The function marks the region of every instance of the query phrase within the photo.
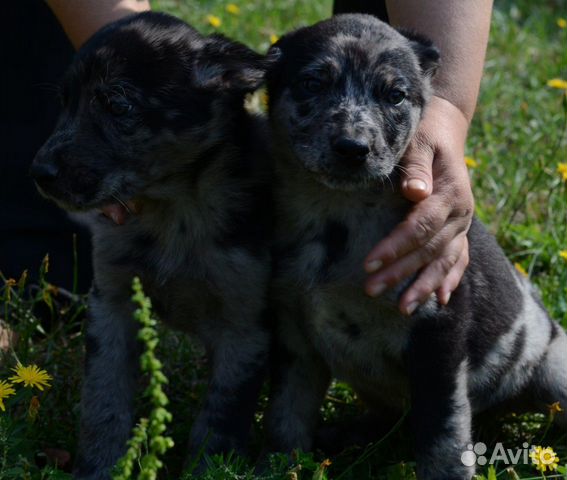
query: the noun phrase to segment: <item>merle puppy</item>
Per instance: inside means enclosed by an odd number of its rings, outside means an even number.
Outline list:
[[[264,323],[265,291],[270,273],[269,252],[270,164],[264,141],[266,128],[242,107],[245,94],[257,88],[264,79],[265,58],[242,45],[218,35],[205,37],[183,22],[165,14],[143,13],[114,23],[97,33],[79,52],[63,83],[63,110],[55,131],[36,156],[30,171],[42,193],[68,211],[75,212],[90,225],[93,234],[95,279],[89,298],[89,317],[86,334],[87,359],[83,390],[79,458],[75,473],[77,478],[108,478],[109,468],[124,451],[133,421],[132,401],[137,381],[136,325],[132,321],[131,286],[132,276],[138,275],[165,322],[194,334],[204,343],[210,355],[212,371],[208,393],[191,432],[191,447],[198,451],[205,440],[209,453],[243,448],[254,411],[256,397],[263,378],[270,337]],[[144,205],[142,215],[129,216],[120,228],[98,213],[98,208],[118,202],[126,205],[132,198]]]
[[[540,405],[558,401],[567,406],[567,336],[562,328],[550,319],[529,282],[515,271],[494,239],[476,219],[469,232],[470,266],[448,306],[441,306],[432,298],[409,318],[400,315],[396,303],[403,286],[395,288],[376,300],[363,294],[364,272],[362,266],[365,255],[403,219],[411,206],[398,191],[398,163],[421,117],[431,91],[430,80],[438,65],[439,52],[428,42],[413,35],[404,35],[369,15],[341,15],[284,36],[272,49],[281,56],[268,75],[270,118],[274,136],[277,176],[274,293],[278,314],[278,362],[267,422],[274,448],[287,450],[297,447],[310,450],[319,408],[332,376],[348,381],[374,413],[397,410],[410,401],[419,479],[469,479],[474,471],[459,460],[471,438],[471,414],[522,395]]]

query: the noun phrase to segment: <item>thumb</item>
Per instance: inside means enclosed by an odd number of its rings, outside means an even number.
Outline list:
[[[433,188],[432,172],[433,152],[430,148],[417,147],[410,145],[401,161],[402,168],[402,194],[409,200],[415,202],[421,201],[431,195]]]

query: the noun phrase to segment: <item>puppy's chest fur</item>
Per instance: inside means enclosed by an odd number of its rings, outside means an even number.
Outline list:
[[[211,323],[221,327],[224,319],[230,318],[235,322],[256,317],[264,298],[263,292],[269,276],[269,221],[257,206],[269,204],[269,158],[257,158],[246,177],[231,174],[231,169],[222,158],[211,158],[209,167],[200,173],[199,178],[185,178],[181,173],[172,181],[154,186],[148,197],[142,200],[143,209],[140,215],[130,216],[124,226],[115,226],[103,218],[91,219],[94,241],[95,281],[99,289],[111,286],[126,289],[134,275],[140,276],[146,290],[163,320],[176,327],[196,333],[206,341],[212,330]],[[239,305],[239,311],[231,311],[235,305]]]
[[[333,375],[348,381],[359,391],[373,396],[377,392],[369,392],[365,385],[379,383],[388,397],[394,394],[404,396],[406,392],[405,376],[400,374],[404,368],[404,355],[412,325],[417,320],[404,317],[398,312],[397,299],[405,284],[389,291],[377,299],[366,296],[363,289],[363,283],[366,277],[363,267],[364,260],[369,251],[397,225],[407,212],[409,205],[399,194],[388,190],[353,194],[353,192],[318,195],[314,190],[305,189],[305,185],[295,189],[289,184],[279,189],[276,194],[278,216],[277,220],[275,257],[276,267],[274,294],[280,302],[294,302],[293,298],[300,299],[301,309],[297,316],[303,324],[299,328],[308,333],[309,341],[324,358]],[[424,310],[436,308],[428,304]]]

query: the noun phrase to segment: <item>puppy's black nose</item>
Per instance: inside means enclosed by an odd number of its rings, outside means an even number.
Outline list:
[[[30,168],[30,174],[35,180],[42,181],[50,181],[55,180],[59,172],[59,168],[55,164],[48,162],[33,162]]]
[[[368,144],[364,140],[346,137],[340,137],[332,145],[333,150],[343,159],[348,163],[354,166],[362,165],[366,161],[366,157],[370,151]]]

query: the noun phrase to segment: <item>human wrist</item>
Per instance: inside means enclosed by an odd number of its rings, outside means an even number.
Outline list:
[[[461,101],[453,95],[447,94],[447,92],[441,89],[435,89],[428,106],[429,107],[433,105],[441,111],[445,112],[451,119],[457,123],[457,127],[465,132],[465,138],[473,118],[476,105],[471,106],[469,102]]]
[[[451,101],[436,92],[431,98],[425,111],[425,115],[433,115],[438,127],[446,131],[453,132],[453,138],[463,145],[463,151],[467,136],[470,123],[470,121],[466,113],[458,106]]]

